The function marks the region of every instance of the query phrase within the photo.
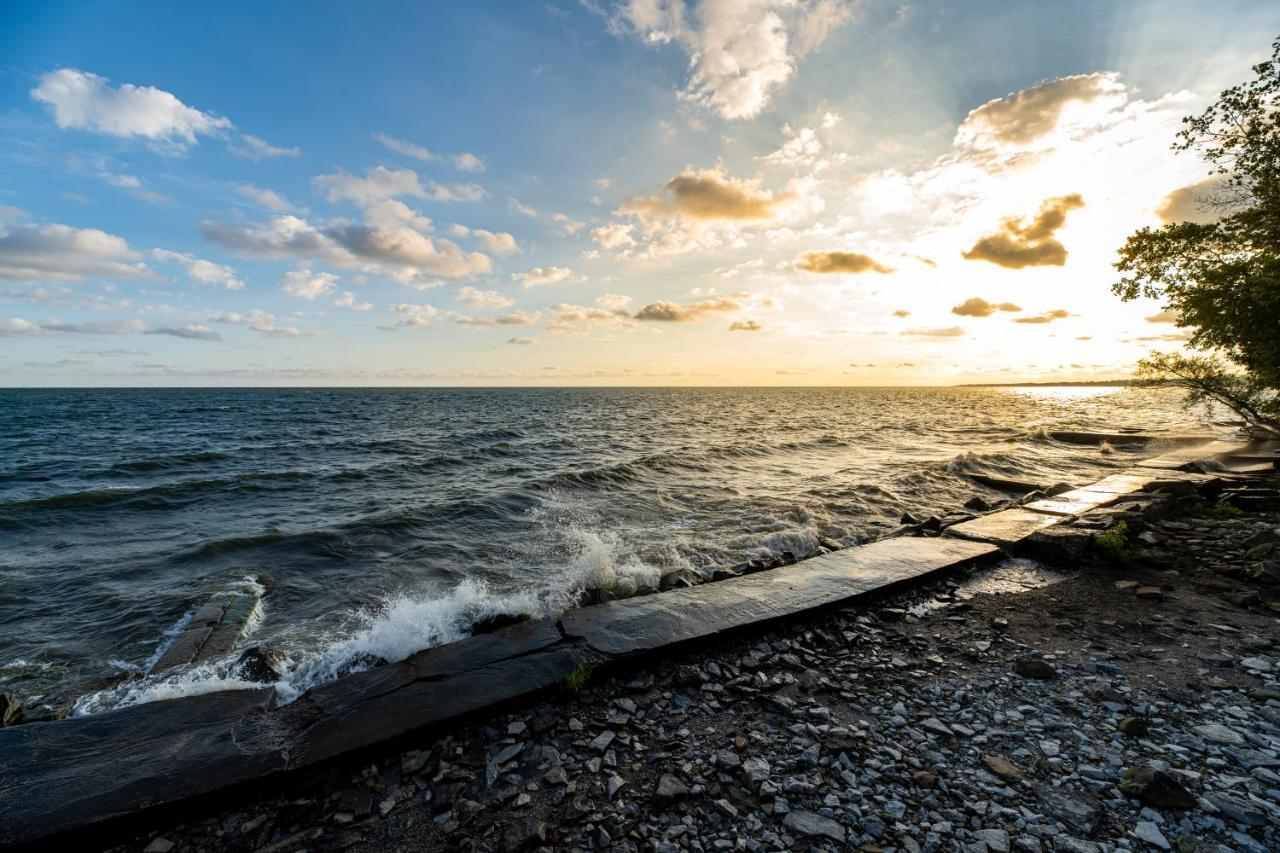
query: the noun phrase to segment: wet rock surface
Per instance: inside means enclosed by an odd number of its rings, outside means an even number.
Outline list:
[[[1277,588],[1252,577],[1264,543],[1280,544],[1280,513],[1267,509],[1234,514],[1188,498],[1147,519],[1124,562],[1104,562],[1090,551],[1069,566],[1073,577],[1035,589],[961,597],[949,580],[868,605],[827,611],[747,636],[715,636],[547,697],[294,777],[220,806],[121,840],[118,849],[245,850],[745,850],[1013,851],[1280,850],[1280,636]],[[1161,590],[1159,599],[1137,596],[1143,586]]]

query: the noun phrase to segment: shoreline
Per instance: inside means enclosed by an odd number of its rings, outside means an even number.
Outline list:
[[[139,818],[138,809],[195,797],[285,771],[296,777],[299,767],[313,768],[353,749],[364,751],[427,726],[449,724],[488,705],[527,698],[563,683],[585,660],[628,668],[638,657],[679,644],[677,651],[720,641],[720,634],[769,631],[781,619],[810,619],[814,610],[847,609],[850,599],[878,598],[924,578],[999,559],[1000,548],[1057,528],[1076,513],[1087,514],[1103,504],[1134,497],[1136,489],[1167,477],[1168,459],[1124,480],[1112,478],[1049,500],[962,522],[947,536],[879,539],[880,549],[862,545],[772,571],[572,611],[554,622],[523,623],[413,655],[408,661],[382,667],[320,687],[301,709],[293,704],[272,712],[269,691],[245,691],[256,695],[206,694],[56,723],[41,723],[0,730],[0,745],[24,729],[49,728],[14,751],[3,750],[6,777],[14,780],[60,754],[49,743],[80,720],[108,722],[80,728],[90,737],[110,736],[111,724],[151,707],[152,726],[196,724],[181,745],[212,735],[193,758],[186,749],[179,751],[191,775],[224,773],[221,778],[180,779],[176,789],[146,794],[146,766],[133,766],[133,787],[106,774],[138,758],[118,755],[95,769],[116,793],[95,791],[68,812],[67,791],[41,790],[23,805],[48,809],[42,815],[18,814],[11,789],[3,799],[8,841],[34,841],[52,828],[75,829],[89,824],[87,810],[98,809],[98,818]],[[59,777],[58,768],[43,766],[44,784]],[[75,737],[63,744],[63,757],[76,754]],[[923,555],[940,563],[921,572],[918,563]],[[850,585],[854,576],[864,580],[870,567],[875,582]],[[1065,554],[1062,541],[1039,544]],[[1178,474],[1178,482],[1195,483],[1198,475]],[[290,739],[305,733],[302,744]],[[1201,474],[1201,485],[1214,480]],[[133,747],[147,746],[146,736]]]

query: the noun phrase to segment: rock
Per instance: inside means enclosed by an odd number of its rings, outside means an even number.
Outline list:
[[[990,828],[977,830],[972,834],[979,840],[986,844],[987,849],[996,853],[1007,853],[1010,849],[1010,837],[1006,830]]]
[[[1023,772],[1004,757],[990,754],[982,756],[982,762],[991,773],[1006,781],[1019,781],[1023,776]]]
[[[690,790],[686,784],[670,773],[664,773],[659,779],[657,786],[652,797],[654,804],[660,807],[665,807],[688,798]]]
[[[1140,737],[1146,735],[1148,731],[1148,724],[1146,720],[1140,717],[1134,716],[1127,716],[1121,720],[1117,727],[1122,733],[1131,737]]]
[[[494,614],[480,618],[471,625],[471,634],[476,635],[491,633],[500,629],[530,620],[529,614]]]
[[[1210,742],[1225,745],[1238,746],[1243,745],[1245,741],[1244,737],[1234,730],[1220,724],[1208,724],[1195,726],[1191,729],[1203,739]]]
[[[702,577],[690,569],[682,568],[662,576],[659,585],[662,591],[696,586],[702,582]]]
[[[810,837],[822,836],[843,844],[846,838],[845,830],[840,824],[829,818],[807,811],[795,810],[788,812],[783,821],[784,826],[797,833]]]
[[[1197,803],[1194,796],[1172,775],[1148,765],[1140,765],[1126,770],[1122,780],[1118,786],[1122,793],[1152,807],[1172,809],[1194,809]]]
[[[922,520],[913,515],[909,512],[904,512],[900,518],[900,524],[915,526],[922,524]]]
[[[174,849],[176,845],[173,841],[159,835],[149,843],[144,849],[143,853],[168,853]]]
[[[1204,798],[1230,820],[1250,826],[1262,826],[1266,824],[1267,820],[1265,815],[1251,806],[1248,802],[1222,794],[1208,794]]]
[[[770,774],[770,766],[764,759],[756,757],[751,757],[742,762],[741,769],[744,779],[753,786],[757,786],[768,779]]]
[[[259,683],[272,684],[280,680],[284,671],[284,655],[279,650],[258,646],[246,649],[240,656],[235,665],[236,670],[244,680]]]
[[[934,773],[927,770],[918,770],[913,773],[911,777],[913,784],[918,787],[925,788],[933,788],[937,782],[938,776]]]
[[[20,724],[23,720],[23,704],[17,696],[9,693],[0,693],[0,726],[10,726]]]
[[[965,502],[962,506],[966,509],[981,512],[988,512],[992,507],[986,500],[979,496],[974,496]]]
[[[603,753],[609,746],[616,737],[615,732],[606,730],[594,738],[588,743],[588,747],[594,751]]]
[[[1164,850],[1169,850],[1172,846],[1160,830],[1156,823],[1149,821],[1138,821],[1134,829],[1134,835],[1140,840]]]
[[[507,851],[521,851],[540,846],[546,841],[547,833],[547,825],[543,822],[530,818],[516,821],[510,824],[503,836],[502,848]]]
[[[1018,674],[1028,678],[1044,680],[1056,678],[1057,673],[1052,665],[1040,658],[1032,656],[1022,656],[1014,660],[1014,671]]]
[[[1068,831],[1081,836],[1092,837],[1103,817],[1103,807],[1091,794],[1081,791],[1047,785],[1040,785],[1035,788],[1036,795],[1044,811],[1065,826]]]
[[[626,783],[623,778],[615,774],[610,776],[606,784],[606,794],[608,799],[612,801],[617,793]]]
[[[1163,599],[1164,595],[1163,591],[1159,587],[1151,586],[1138,586],[1135,591],[1135,596],[1140,599],[1149,600],[1159,600]]]

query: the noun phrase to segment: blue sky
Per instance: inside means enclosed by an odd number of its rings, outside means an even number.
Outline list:
[[[1128,230],[1169,217],[1170,194],[1204,180],[1204,166],[1168,150],[1178,120],[1248,73],[1280,31],[1280,9],[1270,3],[885,3],[836,0],[560,3],[353,4],[7,4],[0,40],[0,358],[7,384],[922,384],[1121,375],[1143,351],[1181,345],[1158,305],[1119,305],[1110,294],[1110,260]],[[1024,235],[1043,215],[1057,223],[1039,243]]]

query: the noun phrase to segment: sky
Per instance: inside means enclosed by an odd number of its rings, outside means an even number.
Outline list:
[[[1157,302],[1122,303],[1111,292],[1117,250],[1134,229],[1198,216],[1208,168],[1193,155],[1171,150],[1182,117],[1202,110],[1222,88],[1247,79],[1280,30],[1280,5],[1273,2],[881,2],[877,0],[567,0],[455,3],[41,3],[6,2],[0,32],[0,386],[214,385],[905,385],[1118,379],[1147,351],[1181,348],[1186,337]]]

